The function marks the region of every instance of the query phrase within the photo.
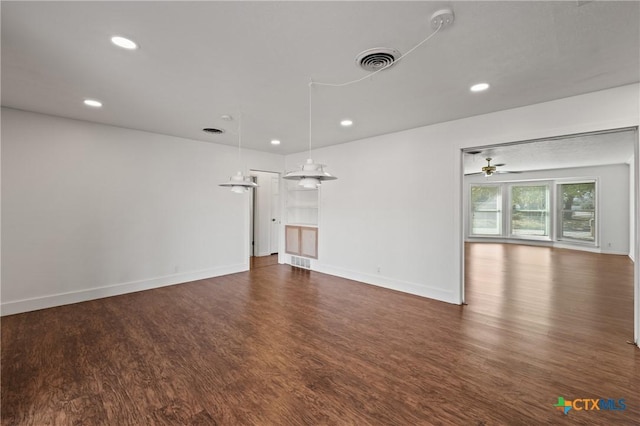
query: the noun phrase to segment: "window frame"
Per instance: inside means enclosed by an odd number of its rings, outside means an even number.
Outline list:
[[[579,178],[568,178],[536,179],[516,181],[486,182],[469,182],[467,186],[467,194],[466,199],[468,204],[466,208],[468,217],[466,221],[467,225],[466,237],[472,239],[526,241],[596,248],[600,248],[600,193],[599,181],[597,177],[583,177]],[[595,222],[594,241],[590,241],[567,238],[562,235],[562,214],[563,204],[561,199],[561,184],[594,183],[594,206]],[[548,218],[549,236],[524,235],[514,235],[512,228],[512,187],[517,186],[547,186]],[[499,228],[500,234],[473,234],[473,216],[472,187],[496,187],[501,198],[498,212]]]
[[[504,238],[504,188],[502,184],[498,183],[470,183],[468,193],[468,231],[467,233],[469,237],[478,238]],[[475,211],[473,208],[473,202],[472,197],[473,191],[473,187],[493,187],[498,189],[498,195],[500,198],[497,204],[498,234],[475,234],[473,224]]]
[[[599,183],[597,178],[583,178],[581,179],[559,179],[555,181],[556,195],[556,228],[555,241],[565,244],[570,244],[591,247],[599,247],[600,235],[600,221],[599,190]],[[594,217],[595,229],[593,241],[575,239],[563,236],[563,204],[561,199],[562,195],[561,185],[584,184],[586,183],[594,183]]]
[[[508,182],[504,182],[506,189],[508,202],[504,211],[508,211],[506,223],[506,228],[504,236],[506,238],[522,240],[549,241],[553,241],[554,231],[553,227],[554,220],[553,215],[554,209],[553,202],[554,198],[553,193],[553,181],[547,180],[528,180],[530,181]],[[546,225],[547,235],[522,235],[514,234],[512,225],[513,215],[513,187],[526,187],[528,186],[546,187]]]

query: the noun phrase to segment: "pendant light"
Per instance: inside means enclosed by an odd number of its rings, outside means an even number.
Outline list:
[[[242,171],[237,171],[236,175],[230,177],[229,181],[218,185],[221,186],[230,187],[232,192],[241,194],[249,191],[250,188],[255,188],[259,186],[251,180],[251,177],[243,175]],[[242,115],[240,112],[238,122],[238,163],[239,168],[242,168],[241,134],[242,120]]]
[[[290,180],[299,180],[298,185],[308,189],[316,189],[320,186],[322,181],[329,180],[334,180],[338,178],[322,170],[326,165],[314,163],[311,158],[311,88],[313,84],[312,80],[309,84],[309,157],[304,165],[300,166],[299,170],[286,173],[283,177],[283,179]]]
[[[323,170],[324,165],[314,163],[311,158],[311,85],[337,87],[343,87],[352,85],[371,78],[373,76],[387,69],[392,65],[405,57],[432,38],[441,30],[445,27],[453,24],[454,20],[454,15],[452,9],[446,8],[434,13],[431,18],[432,27],[434,31],[422,41],[387,65],[378,67],[376,71],[354,80],[341,83],[317,82],[309,81],[309,157],[304,165],[298,170],[286,173],[283,179],[299,181],[298,185],[310,189],[317,189],[321,182],[327,180],[334,180],[338,178],[331,175]],[[346,123],[342,125],[348,126],[353,123]],[[362,53],[371,54],[370,50]],[[359,54],[358,63],[362,59]]]

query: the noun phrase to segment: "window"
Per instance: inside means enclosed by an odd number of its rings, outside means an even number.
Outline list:
[[[471,235],[502,235],[501,207],[502,203],[501,190],[500,186],[481,185],[471,186],[471,211],[472,215],[471,224]]]
[[[470,202],[469,237],[496,237],[554,241],[561,241],[568,243],[597,245],[596,180],[588,180],[568,182],[551,180],[543,181],[498,182],[491,184],[470,184]]]
[[[510,227],[511,235],[521,237],[525,236],[532,237],[549,237],[549,189],[547,184],[542,185],[514,185],[510,187],[511,214],[510,219]]]
[[[596,212],[595,208],[596,186],[594,181],[589,182],[558,184],[558,201],[560,208],[560,213],[558,219],[558,239],[583,242],[595,243],[596,229]]]

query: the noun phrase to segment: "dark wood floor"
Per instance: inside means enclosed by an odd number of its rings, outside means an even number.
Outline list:
[[[273,265],[233,275],[2,318],[2,425],[174,425],[178,424],[227,425],[445,425],[640,424],[640,350],[624,342],[632,338],[632,263],[624,256],[601,255],[537,247],[474,243],[467,246],[467,307],[456,306],[282,265]],[[567,417],[553,407],[560,395],[567,399],[588,398],[626,399],[626,411],[570,411]]]
[[[250,256],[250,269],[262,268],[263,267],[277,265],[278,263],[278,254],[274,254],[266,256]]]

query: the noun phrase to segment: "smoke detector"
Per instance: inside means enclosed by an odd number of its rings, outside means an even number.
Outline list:
[[[356,64],[367,71],[374,72],[383,69],[390,68],[397,60],[401,55],[397,49],[380,47],[381,48],[374,48],[366,50],[357,55],[355,59]]]

